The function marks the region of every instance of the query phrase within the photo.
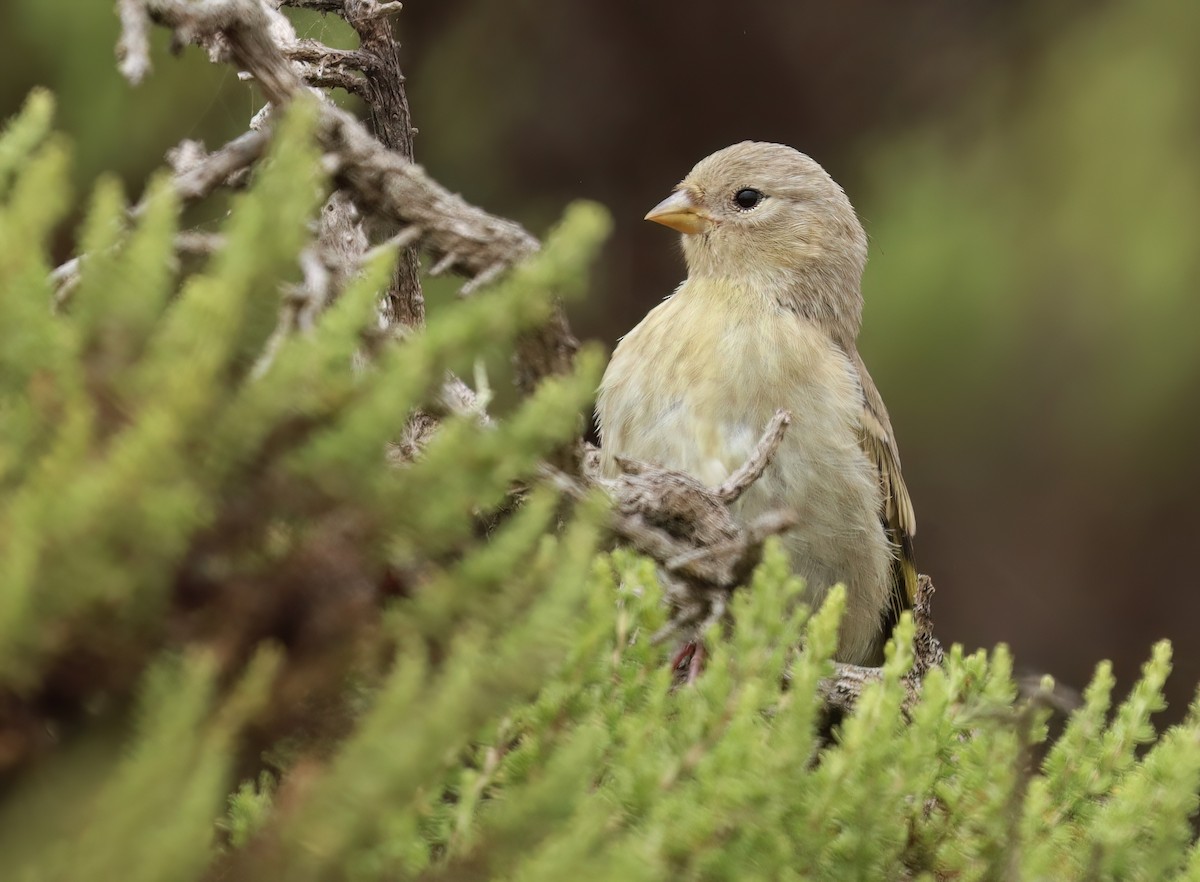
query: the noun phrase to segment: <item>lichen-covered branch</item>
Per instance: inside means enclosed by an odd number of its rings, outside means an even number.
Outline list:
[[[746,581],[761,557],[762,545],[769,536],[785,532],[797,523],[793,511],[771,512],[745,525],[736,520],[730,507],[742,491],[760,477],[771,461],[791,420],[790,414],[781,410],[774,417],[749,460],[720,488],[710,488],[688,473],[627,459],[617,459],[622,472],[615,480],[598,476],[596,455],[584,455],[584,471],[591,481],[605,488],[614,502],[609,528],[619,537],[658,562],[663,589],[671,611],[668,623],[652,638],[659,643],[670,640],[692,641],[713,621],[723,615],[733,590]]]
[[[499,267],[510,267],[538,249],[538,241],[518,224],[483,211],[437,184],[420,168],[381,143],[351,114],[325,102],[322,106],[320,132],[324,148],[334,156],[338,181],[351,188],[362,206],[400,225],[421,230],[421,244],[448,267],[472,277]],[[305,89],[303,79],[271,35],[273,22],[261,0],[210,0],[200,3],[177,0],[146,0],[153,19],[175,31],[179,39],[209,48],[210,52],[227,53],[231,61],[254,77],[271,103],[284,104]]]
[[[194,141],[184,141],[168,153],[168,160],[175,173],[173,185],[180,198],[186,202],[203,199],[220,187],[229,183],[248,169],[262,157],[269,140],[268,134],[260,130],[251,130],[230,141],[213,153],[206,153],[202,145]]]
[[[511,267],[536,251],[539,245],[536,239],[515,222],[487,213],[438,185],[418,166],[385,149],[352,117],[336,108],[324,107],[322,111],[322,134],[324,145],[340,164],[336,171],[338,182],[349,187],[366,209],[400,225],[421,231],[421,243],[446,270],[455,270],[470,277]]]
[[[926,673],[934,667],[941,667],[945,661],[943,648],[933,633],[933,624],[931,616],[931,602],[935,589],[929,575],[920,575],[912,614],[915,627],[915,635],[913,644],[914,658],[912,668],[904,680],[906,698],[905,707],[910,708],[920,699],[921,683]],[[883,680],[882,668],[835,663],[835,675],[820,682],[819,688],[826,707],[837,716],[851,713],[865,687]]]
[[[374,67],[375,60],[373,56],[361,50],[351,50],[334,48],[312,39],[298,38],[295,43],[284,48],[285,55],[293,61],[304,62],[320,67],[333,66],[364,71]]]
[[[469,293],[500,275],[539,249],[538,240],[513,221],[489,214],[440,186],[410,159],[412,131],[393,41],[383,17],[399,9],[399,4],[360,0],[316,3],[288,2],[295,6],[342,14],[358,31],[365,45],[358,51],[371,59],[362,69],[368,103],[377,102],[376,121],[384,140],[374,137],[357,118],[328,102],[322,104],[319,132],[339,186],[348,189],[361,209],[403,231],[406,245],[417,246],[430,253],[440,271],[452,271],[468,277],[463,293]],[[277,10],[261,0],[144,0],[153,20],[173,30],[177,41],[205,47],[214,60],[228,60],[253,77],[271,104],[284,104],[309,86],[293,58],[306,64],[328,52],[309,41],[300,41]],[[517,350],[517,377],[523,392],[533,388],[544,377],[566,371],[578,346],[560,309],[541,331],[525,336]],[[397,280],[397,295],[388,302],[394,318],[406,324],[419,324],[424,314],[418,286]],[[404,257],[404,273],[415,272],[415,258]]]

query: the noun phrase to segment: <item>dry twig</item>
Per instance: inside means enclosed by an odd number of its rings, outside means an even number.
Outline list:
[[[933,634],[933,623],[931,615],[931,603],[935,588],[929,576],[921,574],[912,612],[915,628],[913,666],[904,681],[906,691],[905,708],[911,707],[920,698],[921,684],[926,673],[934,667],[940,667],[944,662],[944,652],[940,643]],[[820,689],[826,707],[837,714],[843,715],[852,711],[865,687],[870,683],[882,681],[882,669],[841,663],[835,663],[835,675],[821,682]]]
[[[172,185],[183,202],[197,201],[206,197],[222,186],[240,182],[243,173],[262,157],[268,142],[268,134],[260,130],[251,130],[233,139],[212,153],[206,153],[202,144],[195,141],[184,141],[168,152],[168,161],[175,173]],[[140,209],[135,209],[135,214],[140,213]]]
[[[465,296],[484,286],[539,249],[539,242],[516,223],[486,213],[436,184],[411,160],[413,133],[396,44],[385,15],[398,9],[399,4],[362,0],[342,0],[319,4],[323,11],[339,13],[357,30],[361,47],[351,52],[330,49],[315,41],[299,40],[256,0],[216,0],[203,10],[176,0],[148,0],[158,19],[174,29],[178,38],[205,46],[214,58],[227,57],[257,80],[273,106],[287,102],[303,88],[303,81],[357,89],[371,109],[378,141],[353,117],[330,104],[322,103],[320,133],[337,186],[347,189],[364,210],[401,230],[386,246],[403,249],[391,291],[385,301],[390,322],[411,327],[424,323],[424,307],[416,246],[421,245],[435,257],[434,273],[453,270],[469,277],[462,292]],[[522,335],[517,346],[515,374],[519,390],[528,394],[547,376],[569,372],[578,344],[560,307],[542,328]],[[400,443],[393,448],[393,457],[405,461],[418,454],[438,426],[436,413],[414,412]],[[479,412],[481,402],[461,381],[451,377],[443,391],[446,400],[470,399],[468,411]],[[315,7],[292,0],[274,0],[285,5]],[[359,69],[363,77],[355,77],[347,68]]]
[[[422,244],[439,260],[447,260],[447,267],[473,277],[498,265],[508,268],[538,250],[538,241],[516,223],[487,213],[441,187],[420,168],[380,143],[352,115],[328,103],[322,103],[320,133],[324,148],[335,156],[339,182],[351,188],[361,206],[403,226],[415,226],[423,231]],[[202,4],[176,0],[146,0],[154,19],[174,30],[178,38],[218,51],[228,51],[232,62],[250,72],[272,104],[283,105],[305,88],[302,78],[270,34],[272,22],[260,0],[211,0]]]
[[[690,641],[724,613],[733,589],[744,582],[760,560],[762,545],[769,536],[784,532],[795,524],[795,513],[784,511],[769,513],[744,526],[736,520],[729,507],[747,487],[760,477],[772,459],[790,422],[790,413],[778,411],[747,462],[719,488],[710,488],[687,473],[627,459],[618,459],[622,474],[613,480],[597,476],[594,458],[585,457],[585,468],[591,480],[604,488],[614,499],[611,528],[615,534],[660,563],[660,577],[671,612],[668,622],[653,639],[657,642],[671,640]]]
[[[412,135],[394,41],[381,18],[399,9],[399,4],[362,0],[331,0],[319,3],[279,0],[290,5],[342,14],[358,31],[365,45],[358,52],[372,59],[362,70],[370,102],[376,102],[375,122],[398,121],[380,132],[394,147],[375,139],[355,117],[327,102],[321,105],[320,137],[331,158],[337,186],[349,188],[361,209],[404,230],[420,231],[419,243],[443,268],[469,277],[463,291],[468,293],[499,276],[540,248],[537,240],[515,222],[489,214],[444,189],[409,159]],[[279,20],[279,13],[261,0],[143,0],[153,19],[175,31],[176,41],[204,46],[214,59],[228,59],[256,79],[271,105],[282,105],[308,87],[292,57],[320,58],[327,50],[295,38]],[[546,376],[568,370],[578,345],[560,309],[542,330],[522,337],[517,350],[517,384],[526,392]],[[394,319],[414,326],[424,318],[419,285],[400,278],[390,308]],[[404,256],[404,275],[415,272],[415,256]]]

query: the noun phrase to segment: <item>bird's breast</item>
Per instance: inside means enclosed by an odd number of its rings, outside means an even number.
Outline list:
[[[858,393],[851,363],[820,328],[787,311],[747,302],[743,292],[730,292],[724,297],[705,296],[714,292],[682,290],[650,313],[618,346],[603,380],[598,408],[606,467],[612,469],[611,456],[626,456],[688,471],[711,485],[720,483],[749,457],[775,411],[783,407],[792,412],[793,422],[778,455],[787,473],[809,471],[802,463],[827,464],[857,456]],[[772,469],[763,482],[779,483],[779,469]]]

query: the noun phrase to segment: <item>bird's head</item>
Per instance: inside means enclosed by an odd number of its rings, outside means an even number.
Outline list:
[[[670,195],[646,214],[646,218],[681,232],[690,275],[735,280],[769,293],[784,305],[821,318],[832,309],[840,314],[827,318],[852,325],[855,332],[861,307],[860,282],[866,258],[866,236],[845,193],[819,164],[801,152],[781,144],[747,141],[725,148],[700,161]]]

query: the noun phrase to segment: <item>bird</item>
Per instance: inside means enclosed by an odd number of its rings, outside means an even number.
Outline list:
[[[618,458],[635,459],[688,473],[714,488],[746,461],[778,408],[791,412],[792,422],[765,474],[735,503],[734,516],[744,523],[768,512],[790,508],[798,524],[782,538],[795,573],[805,579],[805,601],[818,605],[833,585],[845,584],[846,601],[835,659],[849,664],[878,664],[894,621],[914,600],[918,580],[912,551],[916,521],[888,411],[856,348],[863,307],[861,282],[867,256],[867,236],[843,188],[811,157],[784,144],[744,141],[706,156],[645,218],[681,233],[687,278],[618,342],[600,383],[596,405],[602,475],[619,475]]]

